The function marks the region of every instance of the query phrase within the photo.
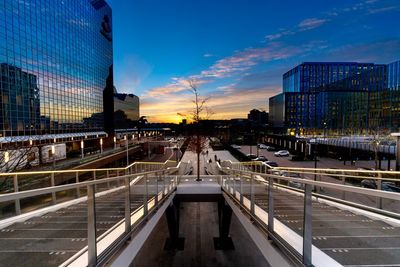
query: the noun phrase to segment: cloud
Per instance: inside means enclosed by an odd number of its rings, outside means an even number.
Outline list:
[[[400,10],[400,5],[396,5],[398,6],[392,6],[376,8],[372,8],[368,9],[368,13],[371,14],[383,13],[384,12]]]
[[[210,53],[207,53],[202,56],[206,58],[211,57],[212,57],[216,56]]]
[[[179,121],[183,118],[177,114],[188,114],[193,106],[191,93],[188,89],[186,80],[193,79],[200,85],[208,85],[201,88],[201,96],[211,97],[209,104],[215,113],[212,119],[224,119],[236,117],[244,117],[253,108],[268,109],[268,98],[280,92],[282,74],[287,70],[289,64],[297,64],[299,60],[306,59],[325,61],[355,61],[378,62],[390,62],[394,60],[393,56],[400,54],[400,40],[383,40],[369,44],[345,45],[339,48],[332,49],[330,43],[325,40],[317,40],[303,41],[299,44],[290,44],[278,40],[284,37],[298,34],[315,29],[336,20],[341,20],[343,15],[349,16],[348,12],[357,11],[357,15],[365,15],[373,9],[383,13],[394,8],[382,9],[382,1],[372,0],[366,0],[341,9],[332,9],[324,13],[326,17],[315,17],[303,19],[291,28],[280,29],[277,33],[265,36],[266,43],[257,47],[249,47],[241,50],[235,51],[229,56],[215,60],[213,64],[195,74],[184,77],[172,77],[170,83],[150,90],[142,97],[144,104],[140,106],[142,114],[149,115],[150,121]],[[203,57],[213,57],[213,54],[204,54]],[[211,90],[213,84],[217,85]]]
[[[324,24],[329,20],[325,19],[315,18],[310,18],[302,21],[298,24],[298,27],[299,31],[304,31],[313,29],[319,27]]]
[[[379,62],[386,63],[391,62],[397,60],[400,53],[400,39],[391,39],[389,40],[382,40],[369,43],[362,44],[358,44],[346,45],[331,50],[327,52],[326,57],[328,59],[335,59],[335,61],[347,61],[370,62]],[[376,52],[379,51],[379,53]]]
[[[282,37],[295,34],[296,33],[290,30],[282,30],[282,31],[275,34],[273,34],[265,36],[265,37],[268,41],[272,41],[282,38]]]

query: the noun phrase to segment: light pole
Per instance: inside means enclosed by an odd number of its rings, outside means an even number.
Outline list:
[[[7,151],[5,151],[4,154],[5,169],[6,172],[8,172],[8,163],[10,158],[9,156],[9,152]]]
[[[100,138],[100,149],[101,155],[103,152],[103,140],[104,139]]]
[[[379,169],[378,162],[378,157],[379,143],[380,143],[377,139],[375,142],[375,170],[378,170]]]
[[[52,145],[51,148],[51,153],[53,160],[53,170],[55,170],[55,145]]]
[[[129,164],[129,151],[128,146],[129,148],[128,143],[129,143],[128,139],[128,136],[126,135],[125,134],[124,139],[126,142],[126,150],[127,164],[126,166],[130,165]]]
[[[80,143],[81,151],[81,159],[85,158],[84,157],[84,142],[82,139]]]

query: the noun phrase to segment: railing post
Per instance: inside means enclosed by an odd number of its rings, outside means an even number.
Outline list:
[[[16,173],[13,177],[14,192],[18,192],[19,190],[18,180],[18,176]],[[20,215],[21,213],[20,203],[20,199],[16,199],[15,202],[15,209],[16,215]]]
[[[158,205],[158,182],[159,176],[158,178],[158,174],[156,171],[155,176],[156,183],[155,194],[155,207],[159,206]]]
[[[254,190],[254,176],[255,175],[251,174],[250,187],[251,185],[250,192],[251,196],[250,197],[250,211],[253,216],[255,212],[255,207]]]
[[[131,230],[131,213],[130,202],[131,204],[130,197],[130,179],[131,178],[127,177],[124,179],[125,183],[125,223],[125,233],[129,233]]]
[[[144,179],[144,188],[145,186],[144,191],[145,191],[144,194],[144,198],[143,202],[144,201],[143,205],[144,209],[144,216],[147,216],[148,214],[148,183],[147,178],[148,180],[148,174],[145,174]]]
[[[241,172],[239,171],[240,187],[240,203],[243,207],[243,182]]]
[[[50,180],[51,184],[51,187],[54,187],[55,185],[54,171],[53,173],[52,171]],[[54,192],[51,193],[52,197],[52,204],[55,205],[56,203],[56,193]]]
[[[312,266],[312,186],[308,184],[305,184],[304,195],[304,209],[303,232],[303,264],[306,266]]]
[[[382,189],[382,177],[381,173],[378,173],[377,178],[379,179],[376,179],[377,189],[377,190],[381,191]],[[378,209],[382,209],[382,198],[380,197],[376,197],[376,206]]]
[[[109,171],[110,170],[106,170],[106,178],[110,178]],[[110,187],[110,183],[108,180],[107,185],[108,190]]]
[[[342,180],[342,185],[345,185],[346,183],[346,179],[345,174],[346,173],[342,172],[342,178],[341,176]],[[342,198],[341,196],[342,200],[345,200],[346,196],[346,191],[343,190],[342,193]]]
[[[233,175],[233,196],[236,200],[236,175]]]
[[[268,182],[268,231],[271,233],[275,232],[274,231],[274,208],[273,189],[273,178],[271,177],[269,177]]]
[[[77,171],[75,175],[75,183],[78,184],[79,182],[79,172]],[[80,187],[77,187],[76,190],[76,194],[78,199],[80,196]]]
[[[96,266],[97,262],[97,255],[96,234],[96,220],[95,199],[95,186],[96,185],[92,184],[87,186],[87,195],[88,199],[87,202],[88,214],[87,212],[88,220],[88,266]]]
[[[165,186],[166,188],[165,182],[166,178],[165,175],[165,171],[162,171],[163,186],[163,190],[162,197],[164,198],[166,194],[165,191]]]
[[[93,181],[97,180],[96,179],[96,171],[93,171]],[[95,191],[97,191],[97,185],[94,185]]]

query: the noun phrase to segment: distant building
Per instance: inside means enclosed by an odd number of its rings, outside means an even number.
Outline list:
[[[398,131],[400,114],[397,107],[399,101],[395,100],[397,96],[398,62],[392,63],[388,65],[368,63],[342,62],[305,62],[294,68],[283,75],[283,93],[270,98],[269,103],[271,126],[292,134],[303,134],[320,133],[325,130],[337,134],[370,134],[374,132],[383,132]]]
[[[41,120],[40,113],[40,100],[37,76],[28,72],[24,71],[20,68],[4,63],[0,63],[0,127],[1,131],[0,136],[25,135],[35,134],[41,130],[45,130],[48,125]]]
[[[248,120],[253,123],[256,124],[260,125],[264,125],[268,124],[268,116],[269,114],[265,111],[261,111],[257,109],[254,109],[250,111],[248,115]]]
[[[115,129],[124,129],[135,128],[136,124],[140,117],[139,106],[139,97],[133,94],[127,94],[117,93],[115,89],[113,98],[114,104],[114,119]]]

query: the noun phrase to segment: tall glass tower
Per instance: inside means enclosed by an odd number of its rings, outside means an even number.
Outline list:
[[[40,0],[32,1],[10,0],[0,0],[0,138],[7,138],[10,142],[14,139],[23,141],[34,136],[53,141],[55,138],[65,139],[89,135],[94,133],[98,136],[104,134],[103,103],[103,92],[106,87],[106,80],[112,78],[113,49],[112,44],[112,14],[111,9],[104,0]]]

